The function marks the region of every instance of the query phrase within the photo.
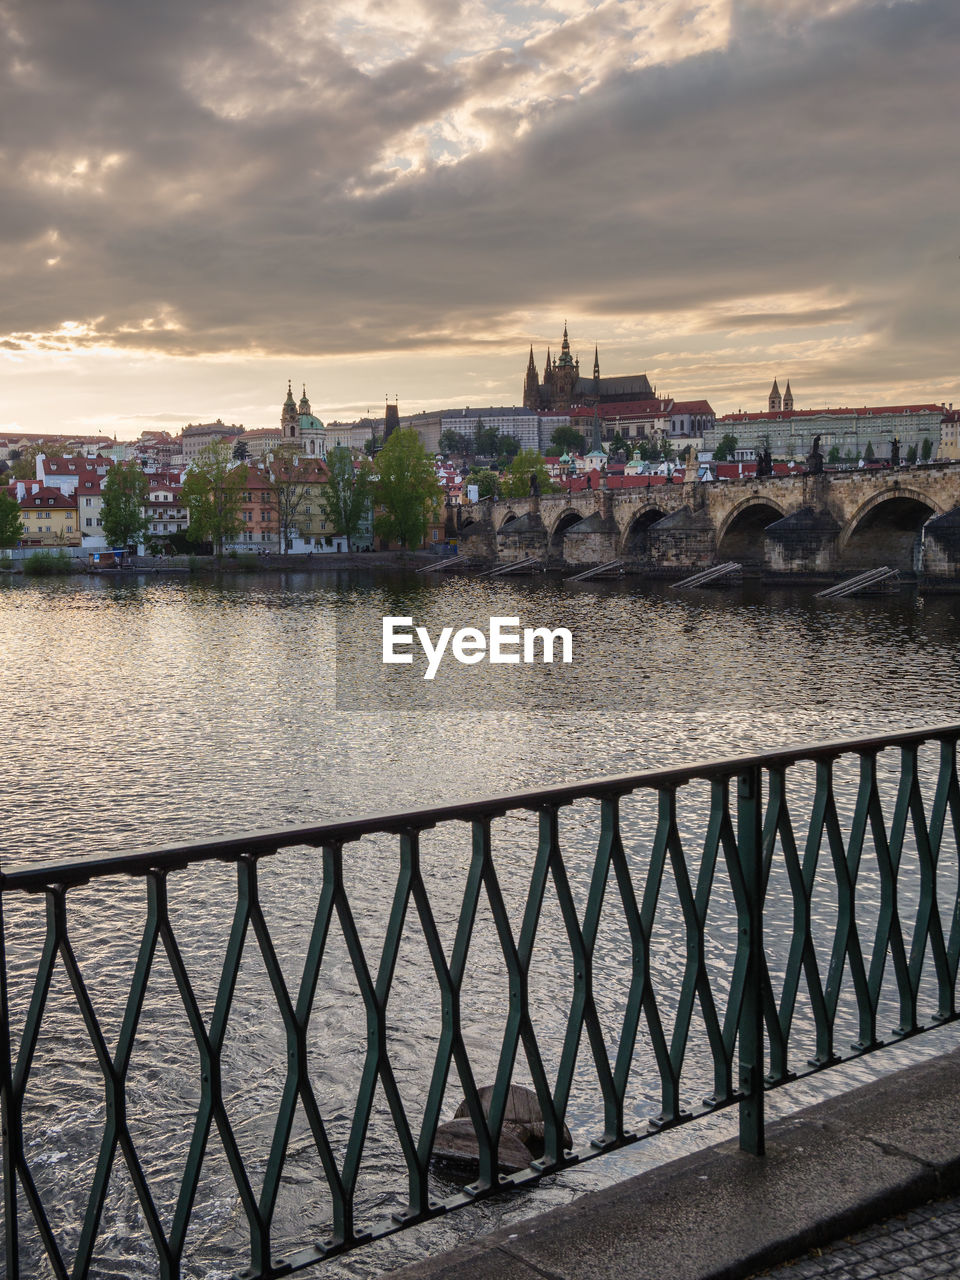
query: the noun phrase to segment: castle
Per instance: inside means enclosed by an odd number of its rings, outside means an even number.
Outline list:
[[[552,412],[566,410],[576,405],[589,407],[655,401],[658,396],[645,374],[605,377],[600,377],[599,354],[596,346],[592,378],[580,377],[579,357],[572,356],[565,322],[559,357],[552,357],[548,349],[541,383],[531,346],[523,387],[523,406],[536,412]]]

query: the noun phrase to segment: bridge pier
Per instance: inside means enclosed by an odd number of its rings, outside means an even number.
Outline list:
[[[643,567],[664,573],[684,573],[708,566],[715,560],[717,549],[716,529],[705,507],[694,510],[686,505],[650,526],[647,537],[647,564]]]
[[[834,572],[837,564],[840,525],[829,511],[816,509],[812,506],[805,506],[798,511],[768,525],[765,530],[763,549],[763,568],[769,572],[779,574],[789,573],[818,574]]]
[[[951,582],[956,589],[960,589],[960,508],[955,508],[946,513],[932,518],[926,522],[923,531],[922,575],[924,581],[933,585],[945,585]]]

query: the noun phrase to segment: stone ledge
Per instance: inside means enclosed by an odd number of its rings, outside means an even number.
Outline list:
[[[449,1280],[469,1274],[472,1280],[671,1280],[736,1280],[960,1187],[960,1050],[955,1050],[767,1125],[767,1156],[757,1161],[729,1141],[580,1198],[571,1204],[497,1232],[438,1257],[390,1273],[395,1280]]]

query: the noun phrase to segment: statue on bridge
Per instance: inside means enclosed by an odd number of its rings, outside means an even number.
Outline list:
[[[898,437],[894,437],[891,442],[890,461],[891,467],[896,468],[900,466],[900,442]]]
[[[534,498],[540,496],[540,487],[537,472],[533,471],[529,475],[529,495]]]
[[[812,475],[818,475],[823,473],[824,461],[823,455],[820,449],[821,435],[819,434],[814,437],[812,448],[806,459],[806,473]]]
[[[760,478],[773,475],[773,469],[772,456],[768,445],[764,445],[764,447],[756,449],[756,477]]]

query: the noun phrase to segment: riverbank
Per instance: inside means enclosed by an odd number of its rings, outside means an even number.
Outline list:
[[[475,1241],[446,1254],[390,1273],[394,1280],[457,1280],[468,1273],[475,1280],[637,1280],[740,1280],[943,1195],[960,1191],[960,1050],[954,1050],[800,1111],[767,1127],[767,1154],[759,1159],[740,1152],[737,1142],[724,1142]]]

